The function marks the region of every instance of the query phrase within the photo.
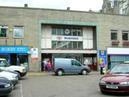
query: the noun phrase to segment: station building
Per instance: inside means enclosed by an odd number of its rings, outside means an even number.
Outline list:
[[[0,9],[0,57],[6,58],[11,64],[16,65],[27,63],[30,71],[40,71],[42,66],[42,61],[50,59],[53,64],[53,58],[61,57],[66,58],[75,58],[81,62],[90,66],[92,70],[99,70],[99,58],[105,59],[103,60],[107,68],[111,68],[115,64],[119,62],[115,60],[119,60],[118,56],[122,57],[123,59],[121,62],[125,61],[125,57],[129,56],[129,54],[122,53],[125,48],[128,52],[129,42],[129,16],[123,15],[117,15],[107,14],[96,12],[92,12],[78,11],[70,10],[48,9],[39,8],[21,7],[5,7],[1,6]],[[118,50],[119,53],[112,52],[115,48],[115,52],[116,50],[121,48],[123,50]]]

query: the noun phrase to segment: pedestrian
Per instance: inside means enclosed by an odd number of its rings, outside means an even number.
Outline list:
[[[48,64],[47,60],[44,60],[43,63],[44,71],[48,71],[47,64]]]
[[[48,60],[47,65],[48,72],[49,71],[53,70],[52,69],[52,65],[50,60]]]
[[[100,74],[104,74],[104,66],[105,68],[104,60],[103,59],[99,60],[101,61],[100,64]]]
[[[15,64],[19,66],[20,64],[20,60],[18,56],[17,57],[17,64]]]
[[[41,71],[44,71],[44,61],[42,61],[41,64]]]

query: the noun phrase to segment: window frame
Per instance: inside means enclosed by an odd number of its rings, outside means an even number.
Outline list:
[[[82,50],[83,48],[83,41],[58,41],[52,40],[52,49],[74,49],[72,50],[77,49]],[[62,45],[64,46],[60,47],[61,44],[68,44],[66,45]],[[58,48],[59,45],[60,48]],[[74,44],[75,44],[75,45],[74,46]]]
[[[18,38],[19,39],[24,38],[25,29],[24,26],[14,26],[13,29],[13,38]],[[17,31],[20,30],[21,30],[20,33],[19,35]],[[15,28],[16,28],[16,29],[15,30]],[[21,29],[18,29],[19,28]],[[17,34],[18,34],[18,35],[17,36]]]
[[[114,40],[118,40],[118,31],[116,30],[111,30],[110,36],[111,35],[110,39],[113,41]],[[116,35],[114,39],[112,34],[116,34]]]
[[[72,27],[62,26],[52,26],[52,35],[57,35],[70,36],[83,36],[83,32],[82,27],[74,27],[70,26]],[[69,33],[67,33],[68,30]]]
[[[6,25],[0,25],[0,38],[6,38],[8,35],[8,26]],[[7,29],[6,30],[5,36],[1,36],[1,31],[2,27],[3,29]]]
[[[129,41],[129,31],[122,31],[122,41]],[[127,34],[127,39],[123,39],[123,34]]]

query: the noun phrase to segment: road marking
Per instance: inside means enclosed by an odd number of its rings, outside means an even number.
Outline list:
[[[20,82],[20,91],[21,97],[23,97],[23,91],[22,80]]]

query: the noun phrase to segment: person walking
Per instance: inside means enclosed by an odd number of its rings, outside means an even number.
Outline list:
[[[104,74],[104,68],[105,66],[104,61],[105,60],[101,59],[100,66],[100,74]]]
[[[49,59],[47,65],[48,71],[51,71],[52,69],[52,65],[50,60]]]
[[[44,71],[48,71],[48,69],[47,64],[48,64],[47,60],[44,60],[43,63]]]

